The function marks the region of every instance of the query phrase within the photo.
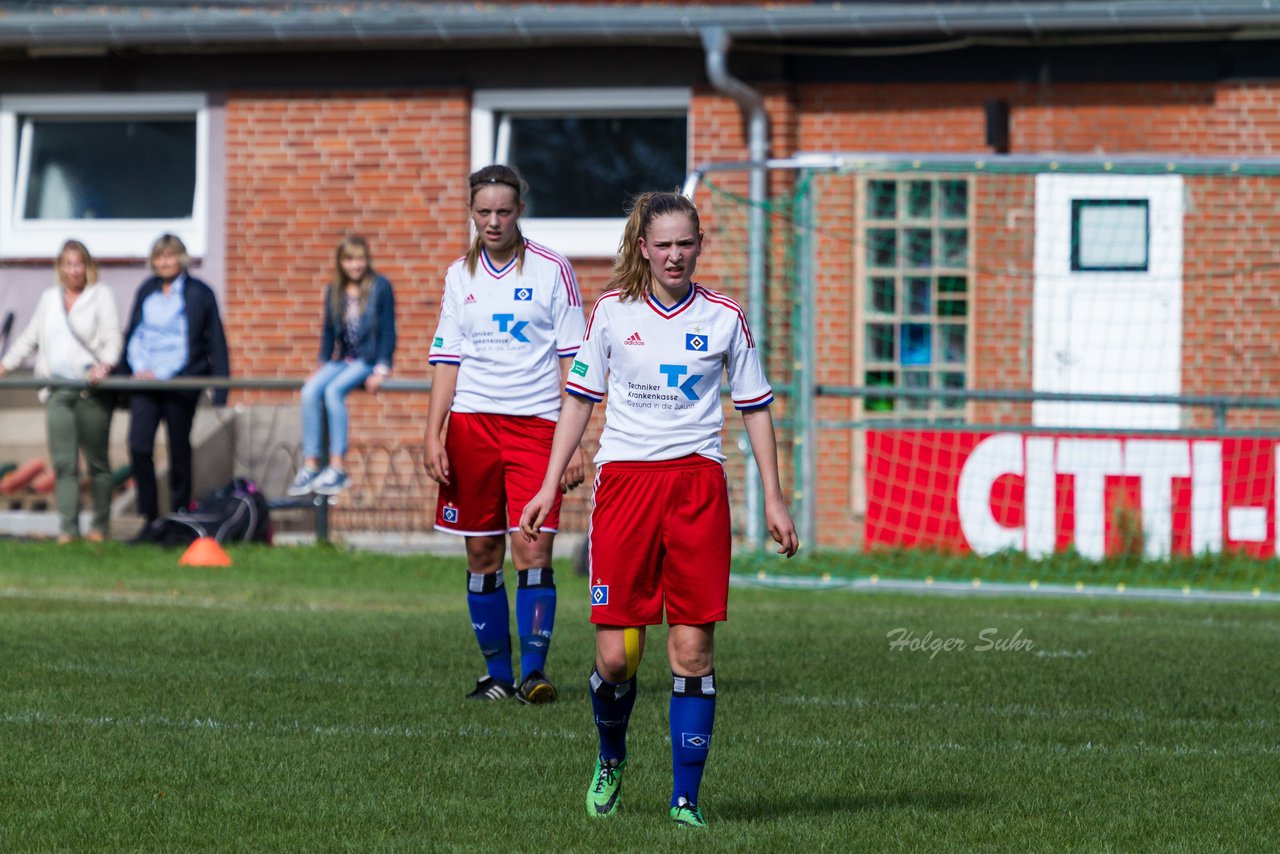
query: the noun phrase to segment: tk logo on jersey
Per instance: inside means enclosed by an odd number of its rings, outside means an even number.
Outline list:
[[[698,382],[703,379],[703,375],[693,375],[685,376],[689,370],[686,365],[679,365],[661,364],[658,371],[666,377],[666,386],[670,388],[678,388],[688,400],[695,401],[700,399],[699,395],[695,388]]]
[[[528,321],[522,320],[516,320],[514,314],[502,313],[493,313],[492,318],[498,324],[499,332],[510,332],[511,336],[522,343],[529,343],[529,339],[524,333],[524,329],[528,325]]]
[[[532,288],[526,287],[519,287],[514,290],[513,294],[515,301],[531,301],[533,296]]]

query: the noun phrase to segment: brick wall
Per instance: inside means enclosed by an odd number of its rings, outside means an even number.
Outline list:
[[[1275,237],[1280,231],[1280,177],[1195,177],[1188,179],[1184,241],[1184,357],[1183,390],[1185,394],[1280,397],[1280,261]],[[1236,429],[1263,428],[1275,430],[1280,421],[1273,410],[1239,410],[1231,413],[1227,426]],[[1197,409],[1193,427],[1213,427],[1212,413]]]
[[[398,375],[423,377],[445,266],[461,252],[467,238],[465,179],[469,157],[469,99],[464,91],[421,91],[389,93],[235,93],[227,98],[227,325],[235,372],[242,376],[302,376],[314,369],[318,355],[322,292],[333,271],[335,245],[347,233],[357,233],[369,240],[376,268],[392,282],[396,292],[398,344],[395,369]],[[400,394],[372,396],[356,393],[349,398],[353,473],[363,481],[384,484],[388,469],[417,465],[414,457],[393,457],[373,450],[401,448],[421,437],[425,396]],[[238,399],[249,404],[295,405],[295,393],[249,392]],[[393,519],[397,527],[414,524],[414,519]],[[425,509],[415,521],[426,522]],[[253,449],[262,454],[279,449]]]

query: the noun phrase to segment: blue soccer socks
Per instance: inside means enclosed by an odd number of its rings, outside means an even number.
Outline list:
[[[594,668],[590,677],[591,701],[600,740],[600,757],[604,760],[624,760],[626,756],[626,735],[630,717],[636,698],[636,677],[620,683],[612,683],[603,679]]]
[[[557,597],[553,571],[550,567],[522,569],[518,573],[518,584],[516,596],[516,618],[520,649],[522,676],[526,678],[535,673],[545,674],[547,657],[555,619]]]
[[[672,751],[673,779],[672,807],[677,807],[682,800],[697,805],[700,785],[709,751],[715,712],[716,682],[714,672],[704,676],[681,676],[673,673],[673,686],[669,714]]]
[[[511,642],[509,631],[509,607],[503,580],[503,573],[500,569],[490,574],[468,573],[468,605],[473,628],[481,651],[484,656],[488,675],[498,682],[513,686],[515,681],[513,672]]]

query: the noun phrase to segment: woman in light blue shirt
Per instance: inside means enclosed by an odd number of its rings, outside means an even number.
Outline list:
[[[116,371],[136,378],[165,380],[183,376],[229,376],[229,359],[223,327],[213,291],[207,284],[188,273],[190,258],[182,241],[176,235],[164,234],[153,245],[149,261],[154,275],[143,282],[136,295],[126,336],[125,358]],[[195,390],[161,390],[130,393],[131,418],[128,442],[139,511],[149,523],[160,515],[153,454],[155,436],[161,421],[165,422],[169,451],[170,504],[174,510],[185,508],[191,502],[192,472],[191,429],[200,392]],[[228,393],[223,389],[213,392],[214,405],[224,405]]]

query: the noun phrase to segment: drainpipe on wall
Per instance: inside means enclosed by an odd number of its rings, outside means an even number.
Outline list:
[[[706,56],[706,69],[709,80],[716,89],[734,99],[748,119],[748,159],[753,165],[749,173],[748,250],[748,273],[747,308],[748,318],[759,352],[763,353],[766,334],[766,311],[764,285],[764,205],[766,201],[767,168],[764,164],[768,156],[769,136],[767,117],[760,94],[730,74],[727,69],[727,54],[731,40],[723,27],[701,29],[700,33]],[[760,482],[753,454],[745,454],[745,532],[748,542],[757,547],[763,544],[762,506]]]

